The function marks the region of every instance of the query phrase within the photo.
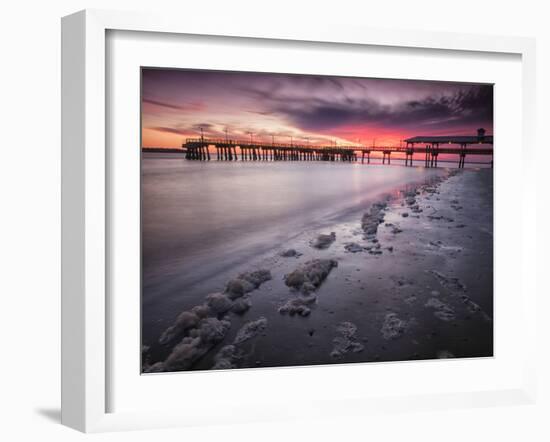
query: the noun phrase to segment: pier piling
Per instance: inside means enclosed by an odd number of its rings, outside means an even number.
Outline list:
[[[424,154],[424,167],[438,167],[438,157],[440,153],[458,155],[458,168],[464,168],[466,155],[490,155],[492,168],[493,148],[472,147],[473,144],[492,144],[492,136],[484,135],[482,140],[477,136],[458,136],[454,137],[438,136],[416,137],[406,139],[406,147],[378,146],[367,147],[354,145],[346,146],[318,146],[277,143],[272,139],[272,143],[264,143],[257,141],[244,142],[228,139],[207,139],[201,134],[201,138],[187,139],[182,145],[185,150],[185,158],[191,160],[208,161],[212,159],[210,149],[216,149],[216,160],[221,161],[233,161],[238,160],[240,155],[241,161],[309,161],[352,162],[358,161],[358,153],[361,153],[361,163],[371,164],[370,157],[371,152],[376,152],[382,155],[382,164],[391,164],[391,157],[392,153],[400,155],[398,159],[404,158],[404,166],[413,166],[414,153]],[[452,144],[460,147],[445,146]],[[421,147],[414,147],[418,144],[424,145]]]

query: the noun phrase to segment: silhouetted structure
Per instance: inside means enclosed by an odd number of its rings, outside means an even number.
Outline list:
[[[406,149],[410,150],[411,163],[413,153],[418,151],[414,144],[424,144],[425,167],[437,167],[437,161],[439,153],[447,153],[458,154],[459,158],[459,169],[464,167],[466,155],[493,155],[493,148],[471,148],[467,147],[473,145],[488,144],[493,145],[493,135],[485,136],[485,129],[481,128],[477,130],[477,136],[465,136],[461,135],[455,136],[418,136],[404,140],[406,143]],[[459,145],[459,148],[440,147],[443,145]],[[491,166],[493,165],[493,161],[491,161]]]
[[[210,148],[216,149],[218,160],[235,161],[239,159],[238,150],[242,161],[357,161],[360,152],[362,164],[367,158],[367,164],[370,164],[370,153],[375,152],[382,153],[382,164],[391,164],[391,153],[399,153],[404,154],[405,166],[412,166],[415,153],[423,155],[425,167],[437,167],[439,154],[456,154],[459,158],[458,168],[464,168],[466,155],[493,155],[493,135],[485,135],[485,130],[481,128],[476,136],[417,136],[405,140],[406,147],[382,146],[317,146],[276,143],[270,143],[225,139],[210,139],[202,137],[194,139],[187,139],[182,147],[186,149],[186,158],[192,160],[211,160]],[[481,144],[491,144],[490,148],[470,147]],[[458,145],[461,147],[450,147],[450,145]],[[419,148],[415,145],[424,145]]]

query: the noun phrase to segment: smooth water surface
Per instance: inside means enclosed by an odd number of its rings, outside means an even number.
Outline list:
[[[172,315],[175,308],[182,307],[182,298],[189,297],[190,306],[195,298],[202,300],[204,285],[232,272],[255,256],[278,247],[306,230],[318,228],[366,208],[366,204],[377,196],[409,183],[421,181],[431,175],[442,173],[440,169],[334,162],[205,162],[185,160],[181,155],[143,154],[142,169],[142,220],[143,322],[144,326]]]

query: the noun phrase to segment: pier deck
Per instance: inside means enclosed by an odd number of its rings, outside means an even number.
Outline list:
[[[187,139],[182,147],[186,149],[186,158],[190,160],[211,160],[214,156],[218,160],[234,161],[238,160],[247,161],[358,161],[370,163],[372,153],[382,154],[382,164],[391,164],[391,154],[400,154],[405,156],[398,159],[405,161],[405,166],[412,166],[414,155],[423,157],[425,167],[437,167],[438,158],[439,154],[447,154],[456,155],[458,159],[458,168],[464,168],[466,155],[475,155],[493,156],[493,137],[478,133],[478,137],[460,136],[414,137],[405,140],[406,146],[362,146],[358,145],[328,146],[313,146],[305,144],[295,144],[254,142],[230,139],[200,138]],[[490,147],[481,147],[481,145],[490,145]],[[214,148],[216,153],[211,153]]]

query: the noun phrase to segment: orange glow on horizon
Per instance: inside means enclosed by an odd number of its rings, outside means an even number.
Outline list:
[[[311,146],[328,146],[397,147],[404,144],[404,139],[416,136],[459,135],[474,135],[479,127],[485,127],[488,136],[492,134],[492,105],[493,97],[492,86],[460,83],[413,80],[389,80],[278,74],[264,74],[239,72],[145,69],[142,73],[142,117],[141,140],[142,147],[181,148],[187,138],[199,138],[203,133],[205,138],[228,139],[244,142],[252,141],[270,144],[273,138],[275,143]]]

